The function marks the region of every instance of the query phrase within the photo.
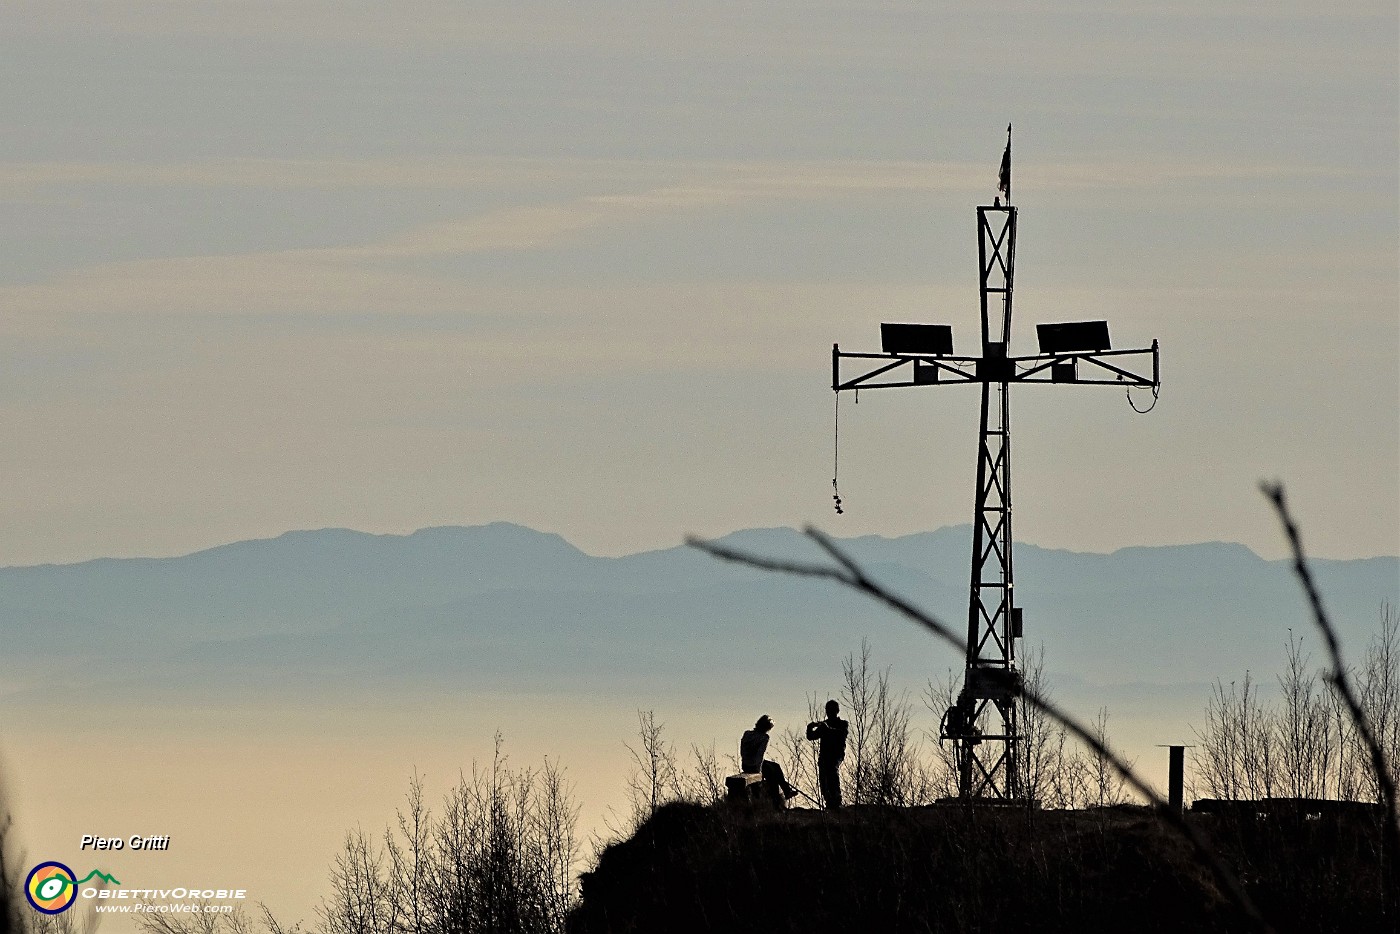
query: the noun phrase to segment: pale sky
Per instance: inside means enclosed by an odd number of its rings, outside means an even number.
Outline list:
[[[1155,412],[1136,416],[1113,388],[1022,386],[1013,398],[1017,538],[1079,550],[1224,539],[1277,557],[1281,540],[1254,485],[1263,477],[1287,482],[1314,554],[1344,558],[1400,551],[1400,217],[1397,20],[1393,0],[1350,2],[1335,10],[1304,2],[1037,3],[765,2],[644,3],[73,2],[7,2],[0,17],[0,404],[6,496],[0,503],[0,565],[177,553],[296,528],[343,526],[376,532],[508,520],[559,533],[591,553],[621,554],[742,527],[815,523],[837,534],[902,534],[970,520],[976,435],[975,393],[951,387],[869,393],[842,403],[841,518],[833,514],[830,346],[877,351],[880,320],[950,322],[960,351],[974,352],[977,306],[975,205],[991,201],[1007,121],[1016,123],[1014,192],[1020,215],[1014,351],[1032,352],[1036,321],[1107,318],[1117,347],[1163,342],[1164,389]]]
[[[746,527],[814,523],[838,535],[901,535],[971,520],[976,442],[976,392],[952,387],[868,392],[842,402],[840,483],[847,514],[833,514],[830,348],[878,351],[881,320],[952,323],[959,352],[977,349],[976,205],[991,202],[1008,121],[1016,124],[1014,194],[1020,211],[1014,351],[1033,352],[1035,322],[1107,318],[1116,347],[1162,342],[1164,387],[1155,412],[1137,416],[1115,388],[1025,385],[1013,398],[1016,537],[1049,547],[1104,551],[1127,545],[1233,540],[1276,558],[1282,540],[1255,484],[1285,480],[1314,554],[1343,558],[1400,553],[1400,29],[1393,0],[1169,0],[1163,3],[736,0],[645,2],[363,2],[359,0],[6,0],[0,17],[0,566],[179,552],[326,525],[380,532],[507,520],[558,533],[593,554],[621,554]],[[43,722],[13,724],[3,748],[16,815],[35,857],[62,857],[83,833],[174,833],[181,841],[164,862],[125,853],[137,879],[230,880],[290,919],[308,919],[340,834],[390,820],[412,767],[423,768],[435,799],[465,760],[489,758],[492,731],[505,724],[518,765],[558,754],[579,781],[589,827],[617,800],[631,720],[566,699],[526,710],[512,697],[492,706],[372,712],[374,729],[340,711],[276,711],[271,726],[237,711],[159,711],[116,722],[75,716],[60,743]],[[679,697],[654,701],[682,748],[745,719]],[[1147,758],[1165,738],[1118,712]],[[560,727],[560,703],[591,730]]]

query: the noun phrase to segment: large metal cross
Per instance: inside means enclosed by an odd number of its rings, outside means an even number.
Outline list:
[[[832,345],[833,389],[837,391],[978,383],[982,388],[965,673],[961,691],[941,722],[940,738],[953,742],[960,797],[1021,800],[1028,794],[1022,769],[1018,700],[1021,678],[1016,662],[1016,640],[1022,637],[1022,614],[1014,599],[1009,388],[1012,383],[1048,383],[1159,388],[1159,357],[1157,340],[1147,349],[1111,350],[1106,321],[1038,324],[1039,354],[1014,356],[1009,353],[1015,254],[1017,211],[1010,203],[1010,138],[1002,166],[1002,187],[1008,202],[977,207],[979,246],[981,315],[981,356],[959,356],[952,353],[951,328],[943,325],[882,324],[882,353],[844,353]],[[843,379],[842,361],[880,361],[861,374]],[[1150,376],[1144,371],[1150,357]]]

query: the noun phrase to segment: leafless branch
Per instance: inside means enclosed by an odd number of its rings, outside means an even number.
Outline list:
[[[1383,831],[1384,864],[1382,868],[1386,913],[1394,916],[1400,899],[1400,825],[1397,821],[1397,793],[1388,762],[1371,724],[1358,701],[1342,658],[1340,644],[1334,627],[1325,609],[1305,554],[1298,529],[1287,506],[1284,488],[1280,483],[1263,483],[1260,488],[1276,509],[1293,554],[1294,568],[1311,606],[1315,623],[1321,632],[1332,662],[1332,671],[1325,675],[1344,703],[1354,726],[1368,752],[1386,811],[1386,820]]]

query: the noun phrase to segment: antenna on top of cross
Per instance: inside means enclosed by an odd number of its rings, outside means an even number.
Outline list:
[[[1007,133],[1007,142],[1000,166],[998,184],[998,194],[1005,196],[1007,206],[1011,206],[1011,141],[1012,125],[1008,122]],[[995,206],[1001,206],[1000,196],[995,200]]]

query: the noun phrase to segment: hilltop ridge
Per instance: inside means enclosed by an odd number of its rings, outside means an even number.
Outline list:
[[[1132,806],[1081,811],[1038,811],[941,805],[917,808],[855,807],[832,813],[671,804],[661,808],[630,837],[606,848],[594,870],[581,877],[581,902],[570,919],[570,934],[724,931],[1041,932],[1225,932],[1251,929],[1241,911],[1226,897],[1190,845],[1145,808]],[[1189,819],[1223,860],[1246,880],[1251,897],[1277,930],[1314,933],[1377,930],[1380,918],[1379,833],[1374,821],[1355,816],[1308,820],[1238,821],[1188,814]]]

